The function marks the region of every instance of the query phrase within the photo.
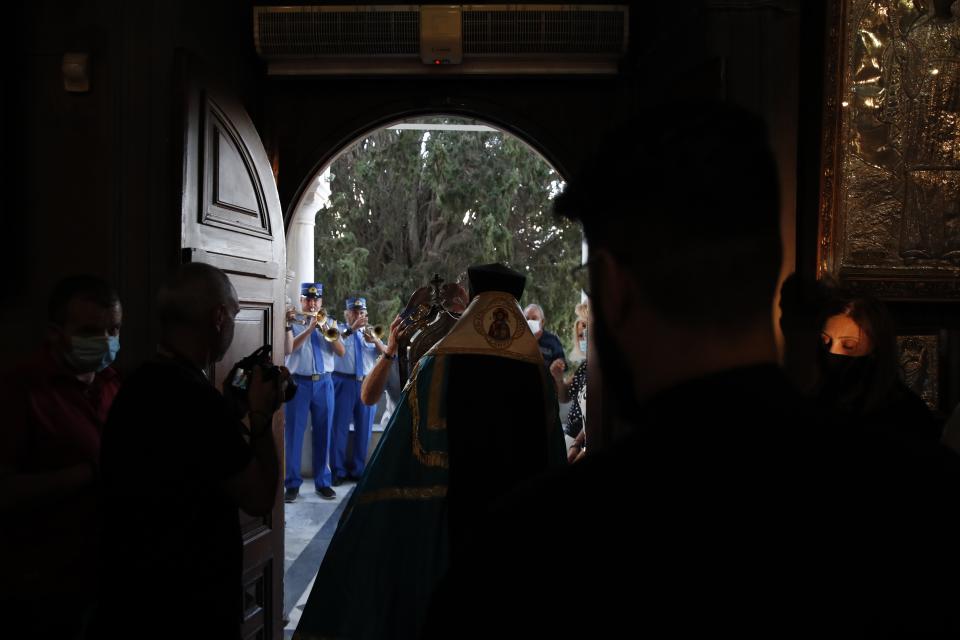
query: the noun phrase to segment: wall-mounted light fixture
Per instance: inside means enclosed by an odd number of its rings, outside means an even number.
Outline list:
[[[90,80],[89,57],[88,53],[73,53],[64,53],[62,65],[62,71],[65,91],[73,93],[84,93],[90,91]]]

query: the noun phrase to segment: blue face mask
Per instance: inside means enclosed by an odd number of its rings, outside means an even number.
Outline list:
[[[586,328],[583,333],[583,337],[579,341],[579,348],[582,353],[585,354],[587,353],[587,336],[588,334]]]
[[[80,373],[100,372],[112,363],[115,359],[120,347],[119,337],[115,336],[104,337],[100,336],[70,336],[72,350],[65,353],[64,357],[71,368]]]

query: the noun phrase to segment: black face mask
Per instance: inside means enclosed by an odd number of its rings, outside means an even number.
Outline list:
[[[821,383],[821,397],[825,402],[842,409],[859,412],[863,407],[866,397],[866,393],[872,383],[876,367],[875,358],[871,355],[855,357],[823,352],[821,359],[822,378]]]

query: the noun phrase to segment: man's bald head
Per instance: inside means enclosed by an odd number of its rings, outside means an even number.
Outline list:
[[[203,362],[218,362],[226,353],[233,339],[236,317],[240,308],[237,294],[227,275],[217,268],[201,263],[190,263],[181,266],[171,281],[160,290],[158,302],[163,340],[173,347],[188,345],[190,349],[197,349]]]
[[[239,305],[236,292],[226,273],[212,266],[201,263],[189,263],[180,267],[175,275],[159,292],[158,303],[161,325],[164,332],[174,327],[206,328],[217,309],[222,306],[235,313]]]

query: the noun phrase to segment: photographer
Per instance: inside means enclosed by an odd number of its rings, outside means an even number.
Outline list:
[[[240,308],[236,292],[224,272],[205,264],[184,264],[158,298],[162,336],[157,356],[134,373],[117,397],[104,430],[102,453],[104,591],[93,637],[195,637],[240,638],[242,543],[237,508],[256,516],[270,514],[278,488],[279,464],[271,423],[288,377],[286,370],[254,365],[247,378],[247,392],[233,390],[234,370],[227,377],[223,388],[236,398],[224,398],[210,379],[213,364],[222,358],[233,341],[235,318]],[[170,615],[169,594],[177,594],[176,615]],[[183,580],[183,567],[190,567],[191,580]],[[240,422],[245,412],[250,427]]]

